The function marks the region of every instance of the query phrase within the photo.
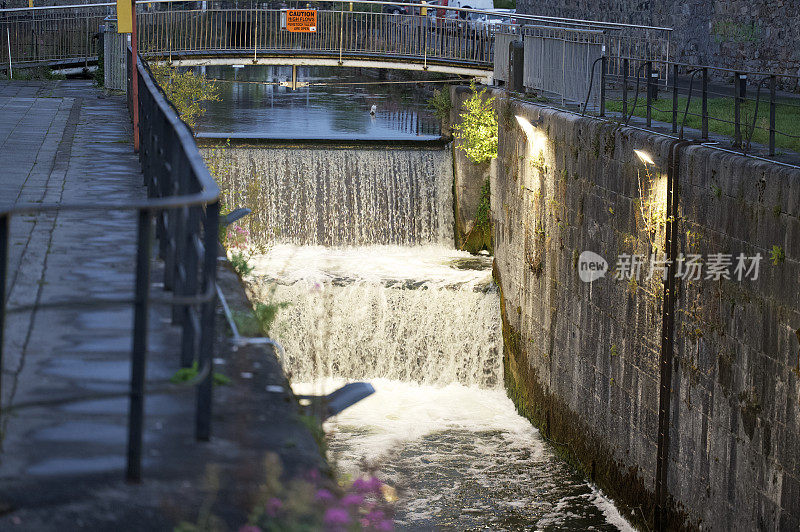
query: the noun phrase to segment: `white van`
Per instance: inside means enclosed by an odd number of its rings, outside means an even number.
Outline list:
[[[446,0],[440,4],[452,7],[465,8],[469,9],[490,10],[494,10],[494,4],[493,0]],[[463,14],[460,18],[466,18]]]

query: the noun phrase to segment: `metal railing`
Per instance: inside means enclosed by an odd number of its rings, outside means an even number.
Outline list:
[[[291,33],[280,29],[280,10],[261,9],[249,2],[247,8],[227,9],[227,2],[207,1],[203,9],[200,2],[188,2],[199,9],[186,9],[187,2],[176,0],[138,0],[137,25],[141,51],[153,54],[216,52],[233,52],[255,56],[274,52],[333,56],[353,55],[403,58],[423,62],[433,61],[458,63],[489,69],[495,52],[494,34],[508,31],[509,24],[494,25],[471,19],[471,15],[498,15],[489,11],[445,6],[427,6],[427,16],[422,13],[423,6],[417,3],[370,0],[353,4],[349,2],[334,2],[334,9],[318,11],[318,28],[314,34]],[[0,50],[0,64],[33,63],[96,56],[96,46],[91,39],[85,45],[79,38],[76,19],[81,21],[93,35],[105,14],[113,15],[115,3],[105,2],[95,4],[31,8],[0,9],[0,30],[10,35],[11,58],[5,49]],[[514,26],[531,25],[604,31],[608,34],[606,46],[617,55],[638,56],[643,59],[669,60],[670,28],[663,28],[513,13]],[[397,15],[385,12],[399,7],[409,13]],[[38,25],[43,17],[50,21],[46,31]],[[612,61],[608,70],[613,73],[617,67]]]
[[[0,14],[0,38],[3,42],[0,52],[0,65],[5,66],[12,62],[16,64],[63,62],[81,62],[86,63],[97,58],[99,42],[97,33],[106,15],[104,8],[91,8],[67,12],[57,11],[44,11],[16,12]]]
[[[444,19],[434,20],[426,16],[344,11],[317,11],[317,29],[315,33],[293,33],[281,29],[281,11],[257,9],[209,9],[185,11],[166,10],[141,13],[137,18],[139,46],[142,54],[166,56],[164,55],[210,52],[233,52],[258,58],[259,54],[273,54],[277,52],[312,54],[339,57],[352,55],[409,58],[420,60],[443,60],[487,67],[491,62],[492,34],[489,29],[479,28],[457,19]]]
[[[145,64],[138,60],[138,88],[140,116],[140,159],[148,192],[148,199],[123,203],[101,203],[20,204],[0,209],[0,369],[3,361],[3,334],[6,314],[46,309],[95,308],[132,304],[134,311],[132,340],[130,389],[88,396],[62,397],[33,402],[2,405],[0,412],[4,415],[24,408],[52,406],[93,399],[126,396],[130,399],[128,422],[127,479],[138,480],[141,476],[143,417],[143,400],[145,392],[165,392],[187,389],[177,385],[146,388],[144,368],[147,351],[148,309],[152,303],[172,305],[174,322],[182,327],[181,366],[189,366],[196,361],[199,368],[197,376],[186,384],[196,385],[195,435],[198,440],[208,440],[210,433],[212,390],[212,366],[215,335],[216,269],[218,246],[219,190],[204,164],[188,126],[181,121],[150,75]],[[130,210],[138,212],[135,282],[133,297],[50,301],[34,305],[6,307],[6,285],[8,278],[10,223],[12,216],[60,211],[108,211]],[[164,286],[174,294],[168,297],[150,295],[151,232],[155,217],[159,254],[165,263]]]
[[[796,127],[800,113],[800,97],[788,94],[779,97],[778,88],[783,85],[796,86],[800,77],[793,75],[784,75],[664,61],[645,61],[629,57],[617,58],[622,66],[618,74],[608,72],[605,64],[595,72],[595,88],[601,100],[599,107],[592,110],[600,116],[612,115],[629,125],[634,116],[643,119],[645,128],[654,128],[657,122],[667,126],[678,138],[691,137],[708,140],[714,135],[730,138],[729,148],[744,154],[758,154],[773,157],[781,155],[779,147],[800,154],[800,130]],[[670,81],[666,83],[662,80],[663,72],[670,72]],[[726,83],[714,81],[723,78],[732,80]]]
[[[523,26],[524,54],[523,83],[525,88],[537,91],[543,96],[560,98],[561,104],[581,102],[586,95],[591,78],[591,72],[597,61],[602,56],[606,41],[606,33],[601,30],[596,30],[569,28],[558,28],[550,26]]]

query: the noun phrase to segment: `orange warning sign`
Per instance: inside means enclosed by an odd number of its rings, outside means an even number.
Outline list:
[[[312,9],[308,10],[303,10],[292,9],[287,10],[286,21],[286,29],[291,32],[300,32],[309,33],[316,32],[317,20],[317,11]]]

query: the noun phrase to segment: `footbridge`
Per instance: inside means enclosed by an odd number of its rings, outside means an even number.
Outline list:
[[[152,2],[137,1],[136,31],[139,53],[150,61],[168,61],[177,66],[255,64],[260,65],[301,65],[367,67],[434,72],[472,78],[488,83],[496,77],[499,63],[502,78],[507,75],[509,43],[529,35],[545,36],[570,44],[569,53],[562,53],[565,69],[572,68],[567,62],[591,65],[596,46],[601,43],[618,56],[634,53],[661,59],[669,56],[668,31],[664,29],[591,21],[412,3],[378,1],[317,3],[314,32],[302,33],[289,31],[286,25],[287,10],[268,8],[263,4],[239,4],[232,10],[227,2],[178,2],[174,0],[157,0]],[[38,64],[87,66],[98,57],[100,28],[114,28],[116,16],[116,3],[98,3],[82,5],[0,9],[0,40],[6,41],[0,50],[0,68]]]

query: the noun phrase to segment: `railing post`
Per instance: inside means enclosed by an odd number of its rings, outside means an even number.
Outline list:
[[[135,287],[133,340],[131,364],[130,399],[128,421],[127,468],[126,479],[130,482],[139,482],[141,478],[141,464],[143,433],[145,370],[147,342],[148,299],[149,295],[150,239],[151,213],[145,209],[138,212],[138,230]]]
[[[605,117],[606,92],[607,74],[607,58],[604,54],[601,60],[601,76],[600,99],[600,109],[599,116]]]
[[[709,137],[709,126],[708,103],[708,68],[703,66],[702,73],[702,139],[707,140]]]
[[[137,31],[136,0],[131,0],[132,9],[131,56],[131,70],[130,74],[131,78],[131,106],[133,129],[133,135],[134,153],[138,153],[140,148],[139,127],[139,112],[138,89],[138,66]]]
[[[182,260],[185,278],[182,293],[188,296],[196,296],[198,292],[198,258],[195,250],[194,239],[199,227],[199,207],[188,207],[188,219],[183,237],[184,241],[183,246],[185,258]],[[191,317],[192,306],[184,304],[181,308],[183,328],[182,326],[181,367],[191,367],[195,357],[195,348],[196,332],[195,325]]]
[[[741,86],[739,81],[741,77],[741,73],[735,73],[734,92],[734,128],[735,130],[733,147],[738,148],[742,147],[741,123],[740,119],[741,113]]]
[[[776,150],[775,140],[776,124],[776,96],[777,80],[775,75],[770,75],[770,100],[769,145],[769,155],[774,157]]]
[[[622,92],[623,120],[627,119],[628,109],[628,78],[629,60],[624,57],[622,67]]]
[[[678,98],[679,94],[678,89],[678,64],[673,64],[673,87],[672,110],[672,134],[677,133],[678,102]]]
[[[344,24],[344,5],[342,2],[341,8],[340,25],[339,48],[340,48],[339,52],[339,60],[338,64],[341,66],[343,63],[343,40],[344,34],[343,36]]]
[[[0,370],[3,370],[3,349],[4,339],[5,317],[6,287],[8,267],[7,269],[9,240],[10,234],[10,214],[0,215]],[[0,403],[2,400],[2,379],[0,379]],[[2,408],[0,404],[0,413],[2,413]]]
[[[652,98],[653,94],[652,77],[652,64],[649,60],[646,64],[646,92],[647,90],[646,99],[646,123],[647,127],[650,127],[652,123],[651,113],[652,111]]]
[[[212,407],[213,367],[213,354],[215,338],[216,276],[218,245],[219,203],[215,202],[206,206],[204,232],[203,294],[212,293],[210,300],[202,304],[201,311],[201,329],[198,368],[208,367],[208,372],[206,376],[197,386],[197,399],[195,436],[198,441],[208,441],[210,437],[210,431]]]

